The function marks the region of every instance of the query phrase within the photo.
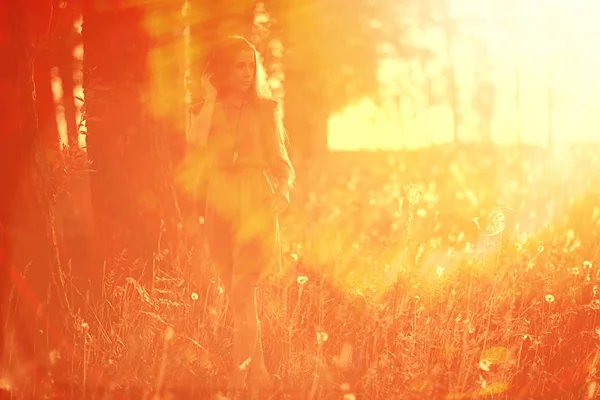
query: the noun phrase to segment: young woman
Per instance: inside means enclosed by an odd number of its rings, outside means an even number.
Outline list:
[[[191,109],[191,116],[188,131],[188,142],[192,149],[202,149],[205,179],[207,184],[205,219],[209,253],[224,283],[234,315],[233,371],[229,387],[242,390],[247,383],[262,386],[269,384],[271,380],[264,363],[260,325],[257,314],[255,289],[260,276],[280,267],[278,216],[288,206],[290,191],[294,185],[295,173],[287,153],[285,135],[277,102],[268,98],[263,89],[265,84],[255,48],[245,38],[234,36],[221,41],[209,56],[205,73],[202,79],[203,101]]]

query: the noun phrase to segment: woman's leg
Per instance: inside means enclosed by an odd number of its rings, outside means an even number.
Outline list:
[[[249,381],[255,382],[259,384],[268,383],[270,379],[270,375],[266,367],[262,342],[262,332],[261,323],[257,312],[257,322],[256,343],[253,355],[249,373]],[[256,289],[255,290],[255,301],[257,300]],[[255,304],[256,309],[258,309],[256,302]]]
[[[247,377],[251,367],[257,362],[264,364],[264,360],[260,337],[260,325],[258,319],[256,303],[256,285],[258,281],[258,276],[251,274],[237,274],[233,273],[229,293],[234,319],[233,352],[233,360],[234,368],[231,385],[236,388],[241,388],[245,387]]]

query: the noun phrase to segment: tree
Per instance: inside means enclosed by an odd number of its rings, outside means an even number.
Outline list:
[[[485,44],[480,39],[475,39],[475,57],[476,61],[475,72],[475,82],[476,86],[473,98],[473,107],[477,115],[479,123],[480,136],[483,141],[490,143],[493,141],[492,136],[492,126],[494,113],[495,97],[495,88],[491,74],[492,64],[490,60],[489,52]]]
[[[87,0],[83,3],[83,37],[85,49],[84,68],[84,86],[88,153],[92,163],[91,190],[96,225],[100,245],[101,259],[114,266],[116,257],[123,254],[131,263],[138,259],[142,263],[130,273],[141,274],[143,264],[151,260],[160,242],[162,248],[175,248],[178,241],[180,214],[173,178],[172,157],[169,132],[182,128],[174,114],[183,100],[183,74],[178,81],[173,78],[171,63],[179,63],[178,55],[183,54],[167,39],[178,26],[169,25],[181,11],[182,3],[164,1],[146,5],[129,5],[124,2],[102,2]],[[178,133],[183,141],[184,135],[181,129]],[[96,274],[102,269],[98,266]]]
[[[456,29],[455,24],[450,15],[450,4],[448,0],[442,0],[441,4],[443,33],[445,37],[447,63],[445,74],[447,82],[447,96],[452,113],[452,125],[453,139],[455,144],[459,144],[459,129],[461,122],[461,116],[459,108],[458,92],[458,88],[454,58],[453,54],[456,37],[455,33]]]
[[[17,338],[30,359],[46,355],[45,351],[57,347],[62,337],[61,309],[65,302],[63,287],[60,283],[61,270],[54,226],[53,201],[56,192],[52,181],[51,166],[58,137],[52,124],[56,124],[55,116],[47,111],[52,108],[52,98],[46,95],[49,78],[44,82],[37,73],[46,63],[45,54],[49,32],[50,10],[34,2],[12,0],[4,3],[0,9],[2,49],[4,60],[0,67],[0,75],[2,79],[2,103],[0,118],[3,128],[0,138],[0,260],[1,309],[6,312],[9,284],[15,290],[16,310],[11,316],[17,331]]]
[[[75,81],[74,82],[75,60],[73,54],[75,46],[81,43],[81,36],[75,29],[75,22],[81,14],[81,0],[72,0],[65,2],[63,10],[57,22],[56,47],[56,64],[62,85],[63,94],[62,103],[64,110],[67,132],[67,139],[69,147],[73,149],[79,148],[79,133],[76,112],[74,93]]]
[[[330,115],[363,96],[377,97],[379,87],[376,74],[378,62],[377,43],[385,31],[372,28],[373,22],[390,10],[378,2],[359,1],[355,2],[316,0],[304,1],[300,0],[280,1],[264,1],[270,21],[271,34],[261,47],[275,52],[275,60],[269,64],[271,74],[283,75],[285,122],[290,137],[292,153],[301,158],[313,157],[327,150],[327,123]]]

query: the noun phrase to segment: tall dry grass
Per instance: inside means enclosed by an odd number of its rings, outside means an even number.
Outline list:
[[[596,320],[600,306],[599,212],[600,165],[597,148],[585,147],[547,151],[536,149],[493,149],[473,147],[458,150],[448,147],[401,153],[334,153],[318,167],[303,168],[293,204],[283,218],[284,271],[261,282],[259,294],[266,358],[270,371],[280,376],[285,390],[278,398],[305,399],[597,399],[600,324]],[[84,318],[72,309],[71,344],[61,355],[63,393],[79,398],[214,398],[225,387],[232,343],[232,321],[227,296],[199,247],[190,247],[177,266],[169,265],[159,241],[152,264],[147,266],[151,284],[140,285],[139,277],[126,275],[133,261],[122,258],[114,269],[104,271],[102,295]]]

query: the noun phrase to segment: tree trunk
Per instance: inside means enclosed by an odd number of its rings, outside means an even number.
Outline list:
[[[555,103],[555,98],[553,79],[553,69],[552,60],[548,61],[547,84],[547,148],[554,148],[554,125]]]
[[[171,243],[176,242],[180,216],[173,180],[167,133],[170,127],[161,107],[173,98],[160,98],[170,86],[181,86],[181,82],[173,82],[161,74],[160,63],[173,62],[165,56],[150,62],[152,40],[143,28],[148,26],[144,18],[148,9],[140,7],[120,8],[88,0],[84,2],[83,35],[85,49],[84,68],[84,83],[86,103],[88,153],[92,163],[91,194],[102,259],[111,268],[117,266],[116,258],[123,256],[129,261],[130,270],[116,271],[140,276],[148,264],[159,247],[159,241],[168,237]],[[151,80],[158,84],[159,90],[151,84]],[[96,275],[102,270],[98,265]]]
[[[305,80],[310,78],[297,69],[290,63],[284,63],[285,69],[284,123],[289,136],[290,144],[290,152],[294,160],[305,161],[322,156],[328,150],[328,116],[317,92],[303,90]]]
[[[75,6],[71,0],[67,4],[66,14],[62,23],[60,35],[62,40],[61,40],[57,50],[57,65],[62,84],[63,94],[62,101],[66,123],[67,137],[68,145],[72,148],[79,148],[79,133],[77,128],[78,124],[76,112],[74,93],[74,71],[75,59],[73,54],[75,46],[80,43],[81,39],[79,33],[75,31],[74,25],[77,13],[81,9]]]
[[[39,45],[43,38],[35,29],[47,25],[48,21],[39,19],[43,14],[31,4],[13,0],[4,6],[6,48],[2,53],[4,58],[1,67],[3,102],[1,118],[3,133],[0,137],[0,231],[0,270],[3,274],[0,278],[3,312],[6,313],[8,290],[15,290],[11,311],[11,324],[16,330],[16,337],[27,358],[47,358],[47,351],[56,348],[62,339],[63,324],[60,318],[62,307],[66,301],[62,285],[58,284],[61,271],[54,227],[53,203],[55,194],[50,168],[55,141],[56,123],[55,116],[50,111],[54,104],[48,94],[50,78],[45,79],[35,71],[43,71],[47,66],[45,58],[36,67],[38,52],[34,44]],[[36,92],[36,81],[41,91]]]
[[[453,141],[455,145],[458,145],[460,141],[459,135],[460,117],[458,95],[458,90],[456,74],[456,70],[453,53],[455,38],[455,29],[450,12],[450,5],[448,0],[444,0],[442,4],[443,8],[443,26],[445,38],[445,48],[448,65],[446,68],[445,74],[447,81],[447,94],[452,116],[452,129]]]
[[[514,70],[514,80],[515,86],[514,97],[515,117],[516,129],[516,133],[517,145],[521,146],[523,142],[522,137],[522,128],[521,105],[521,87],[520,66],[518,62],[519,61],[515,61]]]
[[[316,39],[306,38],[307,32],[319,38],[326,34],[319,18],[319,9],[315,2],[290,1],[286,2],[268,1],[265,6],[272,24],[272,37],[280,40],[284,47],[283,55],[280,60],[274,60],[282,63],[284,93],[283,97],[284,109],[284,122],[290,142],[290,153],[295,163],[304,162],[324,154],[328,149],[327,127],[330,108],[329,102],[331,93],[326,85],[327,75],[323,72],[315,69],[315,63],[311,58],[319,55],[313,52],[313,43],[307,41]]]
[[[34,74],[35,78],[36,105],[36,109],[39,120],[39,130],[45,146],[55,152],[60,152],[60,140],[56,117],[56,106],[53,94],[51,80],[51,74],[52,68],[56,66],[56,55],[55,50],[49,47],[45,47],[39,53],[35,55]]]

